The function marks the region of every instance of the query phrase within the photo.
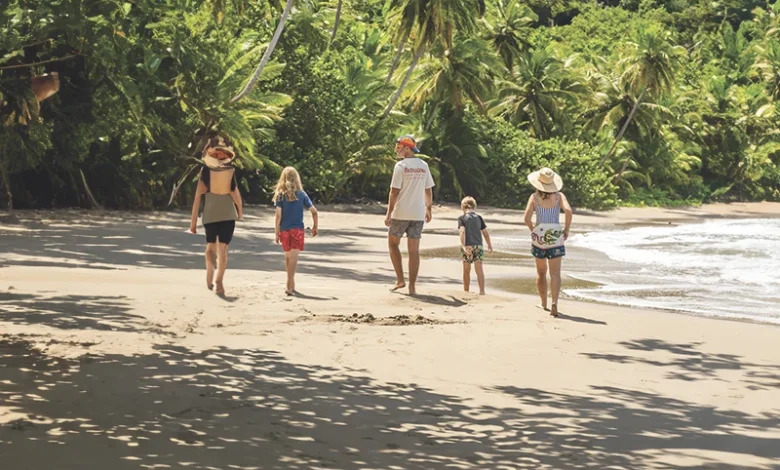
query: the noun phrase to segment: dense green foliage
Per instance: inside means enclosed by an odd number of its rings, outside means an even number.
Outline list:
[[[436,176],[438,200],[455,200],[468,193],[483,203],[522,208],[531,190],[525,175],[544,164],[562,173],[573,205],[601,209],[620,204],[675,204],[681,201],[780,199],[780,116],[775,105],[780,92],[780,4],[753,0],[613,0],[606,2],[575,0],[296,0],[279,42],[253,91],[245,99],[230,101],[248,80],[270,40],[286,0],[4,0],[0,15],[0,186],[0,200],[21,207],[91,206],[147,208],[189,204],[202,135],[209,130],[223,131],[235,141],[240,158],[239,182],[248,202],[266,202],[281,166],[296,165],[314,199],[325,202],[386,198],[396,135],[414,133]],[[31,77],[54,71],[60,73],[61,91],[38,106],[30,91]]]

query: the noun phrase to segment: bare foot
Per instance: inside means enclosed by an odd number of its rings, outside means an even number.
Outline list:
[[[414,287],[410,287],[408,292],[410,296],[415,296],[416,294],[416,289]]]
[[[558,314],[557,304],[553,303],[550,310],[550,315],[557,318]]]
[[[549,310],[545,305],[537,304],[536,307],[537,308],[541,309],[545,311],[549,311]]]
[[[396,283],[396,285],[389,291],[393,292],[397,291],[406,287],[406,284],[404,283]]]
[[[293,291],[288,289],[287,290],[286,288],[285,293],[287,296],[291,296],[293,295]]]
[[[207,286],[208,290],[213,290],[214,286],[214,284],[208,284],[207,282]]]
[[[216,281],[216,288],[215,293],[218,295],[223,295],[225,294],[225,290],[222,282],[220,281]]]
[[[485,291],[482,291],[478,294],[481,295],[486,295]]]

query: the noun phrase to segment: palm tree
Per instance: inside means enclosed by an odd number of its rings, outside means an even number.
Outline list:
[[[389,22],[394,31],[394,36],[397,43],[397,50],[386,78],[386,83],[390,83],[398,66],[410,36],[416,25],[420,21],[427,15],[427,0],[389,0],[386,8],[389,18]]]
[[[639,138],[641,134],[649,133],[656,126],[660,117],[670,115],[671,111],[660,105],[646,99],[638,103],[636,97],[628,86],[620,80],[619,75],[611,73],[606,75],[596,72],[588,76],[593,98],[581,115],[583,122],[583,129],[590,132],[583,133],[583,138],[592,135],[597,135],[594,144],[598,144],[608,139],[614,142],[612,129],[623,128],[631,111],[635,110],[631,120],[631,125],[626,127],[624,137],[628,134],[633,138]],[[613,152],[614,156],[619,149],[619,145]]]
[[[335,15],[334,23],[330,39],[329,44],[332,44],[336,36],[338,28],[340,23],[342,12],[343,0],[338,0]]]
[[[524,4],[519,0],[496,0],[494,7],[488,10],[487,26],[488,30],[488,39],[492,42],[495,49],[503,60],[507,69],[512,70],[515,60],[521,52],[529,48],[529,37],[533,30],[532,24],[539,18],[528,5]]]
[[[439,105],[445,103],[454,110],[456,115],[462,112],[467,97],[483,111],[493,89],[495,71],[500,68],[500,62],[486,41],[476,37],[464,38],[457,37],[452,51],[443,51],[444,45],[440,42],[431,60],[425,62],[418,68],[418,72],[413,80],[413,88],[408,92],[413,111],[419,111],[428,103],[432,104],[425,130],[428,129]]]
[[[278,164],[267,156],[258,154],[256,140],[258,136],[272,138],[274,123],[281,119],[282,109],[293,100],[285,94],[272,92],[253,93],[239,101],[231,100],[232,94],[241,86],[244,76],[263,47],[261,35],[254,31],[246,31],[242,36],[219,36],[226,54],[215,56],[203,54],[194,46],[189,54],[175,60],[182,62],[177,68],[180,72],[172,81],[171,93],[185,113],[186,121],[198,127],[199,139],[190,143],[189,156],[183,156],[188,165],[174,183],[168,203],[173,204],[182,185],[186,183],[189,176],[199,165],[196,157],[202,150],[205,139],[211,132],[218,131],[227,135],[232,139],[243,164],[247,169],[278,168]],[[257,80],[267,80],[278,76],[284,68],[284,64],[272,64],[265,67]]]
[[[759,180],[767,167],[773,167],[771,156],[776,155],[780,152],[780,136],[772,110],[768,110],[774,103],[762,83],[754,83],[748,86],[736,85],[732,79],[725,77],[714,77],[705,82],[706,102],[708,107],[702,111],[701,118],[704,124],[699,132],[701,143],[710,150],[703,153],[705,172],[712,177],[717,177],[725,185],[713,194],[720,195],[728,193],[735,187],[741,190]]]
[[[253,73],[250,79],[238,94],[231,99],[231,102],[235,102],[247,96],[252,91],[270,58],[270,57],[278,42],[294,2],[294,0],[287,0],[278,24],[271,41],[264,53],[260,62]]]
[[[674,82],[674,75],[678,58],[686,53],[686,49],[671,44],[669,34],[656,28],[643,28],[638,31],[634,41],[627,43],[632,52],[618,63],[618,67],[624,69],[620,79],[631,92],[637,97],[631,110],[608,152],[602,160],[601,165],[610,158],[633,118],[639,106],[646,94],[652,97],[662,95],[670,90]]]
[[[491,114],[505,116],[516,124],[529,122],[533,135],[544,140],[570,127],[571,121],[566,110],[567,106],[576,104],[580,99],[587,97],[589,91],[587,86],[581,82],[579,77],[563,62],[554,57],[548,50],[532,50],[519,56],[511,79],[503,82],[496,103],[490,110]]]
[[[434,21],[436,32],[443,37],[446,46],[449,51],[453,48],[453,38],[456,31],[465,35],[476,31],[480,25],[479,20],[484,17],[486,10],[485,0],[430,0],[430,19]]]
[[[428,42],[433,38],[433,35],[424,34],[425,39],[421,39],[417,46],[411,63],[401,83],[392,96],[381,117],[380,121],[386,119],[396,105],[401,94],[411,78],[417,64],[428,46]]]
[[[446,46],[447,51],[453,48],[453,37],[456,29],[466,34],[474,30],[477,26],[477,18],[481,17],[485,11],[484,0],[428,0],[416,0],[426,3],[428,9],[423,13],[422,9],[418,10],[417,43],[414,56],[405,76],[397,90],[393,95],[384,112],[381,120],[385,119],[395,106],[412,75],[417,64],[424,53],[437,37],[441,36]]]

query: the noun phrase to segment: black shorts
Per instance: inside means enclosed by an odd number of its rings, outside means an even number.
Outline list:
[[[235,228],[235,221],[231,220],[225,221],[204,224],[206,235],[207,243],[216,243],[218,238],[220,243],[227,244],[231,242]]]

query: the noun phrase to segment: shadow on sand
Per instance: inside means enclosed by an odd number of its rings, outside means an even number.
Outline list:
[[[509,386],[490,387],[489,391],[509,396],[519,406],[502,408],[477,405],[467,399],[440,393],[413,383],[381,383],[367,376],[366,372],[292,363],[274,351],[220,347],[197,352],[180,346],[158,346],[153,353],[142,355],[88,355],[72,361],[45,357],[25,342],[0,341],[0,378],[4,410],[13,420],[0,424],[0,448],[7,468],[75,470],[149,468],[304,470],[317,468],[482,469],[670,469],[678,467],[648,458],[702,450],[706,465],[697,467],[721,470],[734,467],[715,460],[716,451],[742,455],[742,470],[766,468],[749,457],[780,458],[780,440],[765,433],[780,426],[780,414],[755,415],[693,403],[644,391],[594,385],[586,394],[552,393],[533,388]]]
[[[731,354],[706,353],[698,348],[703,344],[699,342],[685,343],[672,343],[658,339],[642,339],[618,343],[633,354],[617,354],[583,353],[588,358],[599,360],[604,360],[620,364],[638,364],[649,365],[668,369],[667,378],[686,381],[711,380],[717,378],[717,374],[723,371],[743,371],[747,378],[748,388],[752,390],[780,390],[780,364],[771,365],[754,364],[745,362],[738,356]],[[655,354],[660,352],[665,355],[665,359],[658,359]],[[672,358],[668,359],[670,353]]]
[[[185,231],[189,224],[189,217],[183,212],[158,213],[61,211],[42,213],[19,211],[14,217],[12,227],[0,235],[0,254],[10,255],[0,258],[0,266],[34,266],[101,269],[120,269],[131,266],[138,267],[188,269],[202,270],[204,265],[205,238],[199,225],[197,236]],[[381,253],[372,251],[358,242],[365,237],[386,238],[386,228],[361,229],[360,235],[348,230],[323,230],[320,237],[307,240],[305,259],[298,267],[299,273],[316,275],[320,277],[354,280],[373,283],[392,284],[395,279],[391,268],[368,271],[351,267],[341,254],[347,253],[352,256]],[[266,272],[284,272],[284,260],[281,248],[273,243],[273,229],[259,217],[250,213],[237,226],[235,235],[230,247],[228,268]],[[449,281],[440,278],[426,277],[420,281],[429,284],[441,284]]]

